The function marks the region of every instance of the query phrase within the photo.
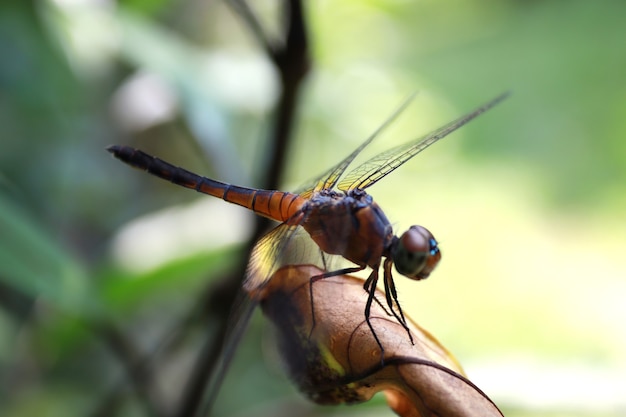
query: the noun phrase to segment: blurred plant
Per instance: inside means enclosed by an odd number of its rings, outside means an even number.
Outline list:
[[[60,142],[77,151],[88,145],[88,154],[104,151],[104,141],[121,134],[105,118],[91,121],[85,112],[92,111],[90,94],[102,93],[84,89],[76,75],[102,78],[99,84],[106,89],[107,72],[96,65],[86,72],[88,60],[71,62],[73,53],[92,53],[84,39],[76,39],[77,49],[63,53],[53,39],[73,37],[73,24],[102,24],[107,19],[91,20],[92,13],[83,12],[91,5],[76,5],[79,19],[66,24],[63,13],[51,3],[20,2],[2,6],[2,55],[11,57],[11,65],[3,65],[0,81],[6,94],[3,101],[11,113],[3,112],[5,146],[1,158],[4,190],[0,196],[0,262],[0,301],[20,319],[14,331],[28,339],[46,336],[41,348],[49,352],[31,357],[34,339],[18,353],[14,344],[3,346],[5,361],[4,402],[15,416],[33,411],[18,400],[40,376],[43,386],[62,389],[64,383],[50,384],[44,381],[58,379],[72,363],[73,353],[100,340],[117,359],[135,393],[146,414],[159,416],[170,415],[192,416],[197,412],[227,325],[228,311],[243,276],[243,267],[231,268],[241,250],[191,257],[141,276],[131,276],[119,270],[99,267],[104,255],[103,235],[108,227],[133,214],[119,210],[123,198],[132,198],[127,191],[100,195],[93,183],[106,179],[95,177],[92,158],[59,159],[73,156],[59,147]],[[280,83],[275,124],[267,143],[270,170],[260,185],[277,189],[297,108],[300,85],[309,67],[306,29],[300,1],[286,1],[281,7],[283,29],[276,39],[270,37],[245,1],[226,2],[240,16],[276,68]],[[156,46],[151,38],[159,39],[159,34],[138,15],[120,9],[118,24],[125,25],[127,40],[120,51],[130,64],[155,70],[181,90],[190,128],[210,141],[224,116],[209,109],[195,119],[200,103],[206,102],[174,59],[177,50],[184,59],[194,56],[180,45],[169,49],[171,56],[161,56],[156,49],[138,51],[142,44],[153,48],[171,44],[170,37],[160,37],[164,44]],[[138,304],[186,281],[197,295],[187,313],[180,313],[180,321],[168,323],[150,343],[158,347],[151,352],[141,347],[143,343],[128,324],[124,313],[132,309],[136,315]],[[106,373],[107,366],[98,366],[105,377],[77,389],[96,404],[77,404],[70,394],[67,409],[93,408],[92,416],[118,414],[127,390],[126,383],[109,384],[118,377]],[[198,328],[214,327],[214,332],[203,331],[204,347],[193,361],[186,383],[164,397],[162,385],[169,372],[162,362],[170,360],[177,347]],[[29,213],[20,212],[25,207],[35,207],[37,217],[64,220],[52,230],[43,230]],[[231,269],[224,279],[200,283],[201,278]],[[46,389],[41,394],[63,403],[63,395]],[[92,362],[103,354],[96,351],[75,359]],[[134,1],[133,10],[145,12],[157,10],[156,3],[146,8]],[[259,236],[268,225],[259,220],[252,235]],[[230,141],[223,131],[212,151]],[[187,137],[185,125],[179,123],[174,133]],[[45,174],[62,168],[67,174],[59,180],[59,175]],[[109,218],[101,217],[103,206],[115,215]],[[28,140],[37,148],[20,146],[21,140]],[[49,365],[32,363],[35,356],[46,361]],[[75,258],[90,260],[93,265],[84,265]],[[83,253],[74,257],[71,247]],[[94,112],[105,116],[105,107]],[[115,45],[115,39],[108,39],[109,46]],[[96,106],[107,101],[93,100]],[[32,169],[24,169],[24,160]],[[224,149],[211,154],[224,154]],[[82,138],[90,137],[89,145]]]

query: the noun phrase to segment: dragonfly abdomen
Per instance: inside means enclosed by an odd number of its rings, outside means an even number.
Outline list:
[[[228,202],[248,208],[258,214],[280,222],[284,222],[290,219],[299,209],[306,200],[301,197],[297,194],[279,191],[256,189],[226,184],[218,183],[224,186],[222,195],[219,197]],[[197,191],[204,192],[205,184],[203,183]],[[206,188],[214,188],[216,184],[207,184]]]
[[[181,186],[209,195],[220,198],[228,202],[242,206],[251,210],[258,214],[280,222],[284,222],[291,218],[306,200],[297,194],[279,191],[263,190],[232,185],[198,175],[131,147],[115,145],[107,148],[115,157],[134,167],[148,172],[153,175]]]

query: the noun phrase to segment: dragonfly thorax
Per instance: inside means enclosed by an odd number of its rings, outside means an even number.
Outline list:
[[[360,266],[378,267],[383,256],[387,254],[394,238],[391,225],[382,210],[364,190],[350,190],[344,193],[331,190],[321,190],[313,195],[302,207],[303,219],[302,226],[316,243],[324,252],[341,256]]]
[[[337,199],[341,199],[345,197],[346,197],[346,193],[332,189],[323,189],[315,193],[313,198],[314,200],[315,196],[324,198]]]
[[[419,280],[427,278],[437,265],[441,257],[441,253],[436,240],[430,231],[421,226],[414,225],[400,236],[400,238],[394,238],[391,247],[390,253],[397,271],[401,274],[407,277],[415,280]]]

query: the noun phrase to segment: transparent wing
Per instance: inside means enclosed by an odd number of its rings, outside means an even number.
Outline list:
[[[296,225],[289,225],[286,223],[282,223],[260,239],[254,247],[250,256],[246,273],[246,277],[243,286],[248,293],[252,293],[261,289],[267,282],[278,268],[287,262],[287,258],[285,250],[294,240],[297,241],[298,229],[303,229]]]
[[[241,287],[233,304],[228,320],[228,328],[223,341],[219,355],[219,360],[209,380],[208,388],[202,402],[202,412],[198,415],[209,416],[215,402],[225,376],[236,351],[238,345],[248,326],[251,317],[258,303],[258,300],[252,300],[249,296]]]
[[[405,99],[402,103],[384,122],[381,126],[358,147],[349,155],[336,165],[317,178],[307,183],[308,185],[295,192],[305,198],[309,198],[315,192],[325,189],[330,189],[334,187],[345,170],[362,150],[367,146],[387,128],[402,112],[415,97],[415,92]]]
[[[203,402],[203,415],[208,415],[217,397],[220,387],[255,308],[263,295],[263,290],[278,269],[287,264],[319,264],[320,251],[301,226],[282,223],[260,239],[253,249],[249,260],[243,287],[239,292],[231,310],[228,321],[228,329],[222,345],[219,362],[211,377],[209,386]]]
[[[282,223],[259,240],[252,251],[245,280],[242,288],[239,292],[230,313],[227,332],[221,349],[219,362],[211,377],[206,396],[203,400],[203,415],[209,415],[229,366],[235,354],[240,341],[246,330],[254,310],[259,302],[265,295],[265,289],[272,278],[281,267],[288,265],[312,265],[324,271],[333,270],[347,261],[340,256],[324,254],[315,244],[303,228],[299,226],[292,226]]]
[[[418,139],[390,149],[372,158],[356,168],[352,171],[339,183],[338,188],[343,191],[358,189],[364,189],[372,185],[402,165],[423,150],[438,141],[496,105],[507,97],[510,94],[507,92],[495,98],[489,102],[469,113]]]

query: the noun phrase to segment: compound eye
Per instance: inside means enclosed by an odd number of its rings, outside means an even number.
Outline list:
[[[401,235],[395,248],[392,253],[393,260],[397,271],[401,274],[409,278],[417,280],[427,278],[437,265],[441,257],[441,253],[434,237],[425,227],[415,225]]]

